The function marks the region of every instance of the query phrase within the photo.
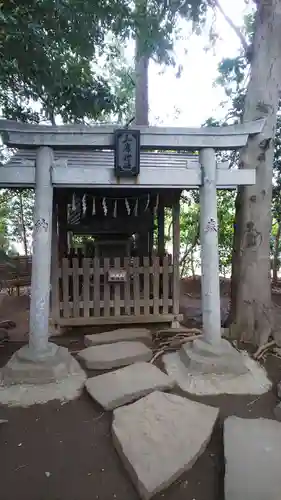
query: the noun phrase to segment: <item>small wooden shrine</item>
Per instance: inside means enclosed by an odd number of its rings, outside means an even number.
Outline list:
[[[178,284],[179,262],[179,203],[180,191],[145,189],[95,189],[91,188],[76,190],[61,188],[54,191],[54,200],[58,247],[57,265],[52,267],[52,316],[58,319],[60,325],[70,325],[120,323],[138,323],[163,321],[170,322],[179,317],[179,304],[178,289],[173,280],[174,276]],[[164,227],[165,208],[170,207],[173,213],[173,255],[165,253]],[[82,248],[77,249],[73,248],[73,238],[78,235],[91,237]]]

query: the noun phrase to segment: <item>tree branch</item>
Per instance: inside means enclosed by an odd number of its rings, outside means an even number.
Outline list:
[[[226,14],[219,1],[220,0],[214,0],[214,4],[221,13],[226,21],[233,30],[239,39],[242,45],[242,46],[246,56],[247,55],[249,48],[246,39],[241,31],[238,26],[236,26],[229,16]]]

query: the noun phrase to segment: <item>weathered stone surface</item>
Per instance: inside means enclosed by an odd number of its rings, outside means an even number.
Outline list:
[[[86,389],[93,398],[107,410],[111,410],[120,406],[138,399],[146,395],[155,390],[165,390],[171,388],[174,384],[173,380],[154,365],[146,362],[136,363],[126,367],[88,379],[86,383]]]
[[[36,362],[31,360],[26,359],[21,355],[26,346],[15,353],[1,371],[0,378],[3,384],[7,386],[18,384],[34,384],[39,385],[52,383],[67,378],[72,371],[74,365],[77,365],[77,361],[73,358],[65,347],[58,347],[56,350],[54,355]]]
[[[227,373],[228,374],[241,375],[247,373],[248,371],[239,352],[226,340],[222,339],[220,344],[216,345],[210,344],[204,340],[199,338],[192,343],[188,342],[182,346],[179,354],[182,362],[187,366],[190,372],[205,373],[210,373],[219,375]]]
[[[280,499],[281,485],[281,424],[274,420],[262,419],[245,419],[234,417],[230,417],[226,419],[224,427],[224,444],[226,468],[225,471],[225,500],[276,500]]]
[[[280,403],[275,407],[274,411],[274,415],[277,420],[281,421],[281,403]]]
[[[190,368],[183,363],[178,353],[166,353],[162,358],[166,372],[173,378],[182,391],[193,394],[200,395],[237,394],[251,394],[258,395],[268,392],[273,385],[267,376],[266,370],[246,353],[241,353],[240,355],[243,362],[248,369],[247,373],[238,376],[233,374],[227,369],[224,374],[202,373],[195,371],[191,372]]]
[[[140,342],[132,342],[119,342],[115,343],[89,347],[79,352],[78,357],[84,361],[86,366],[88,369],[103,370],[121,367],[137,362],[144,361],[149,361],[152,357],[152,350]]]
[[[114,418],[112,427],[114,444],[142,499],[148,500],[156,493],[168,486],[179,477],[182,473],[193,465],[198,457],[204,450],[210,438],[218,413],[218,409],[188,400],[179,396],[156,391],[128,406],[118,408],[113,412]]]
[[[143,328],[125,328],[121,329],[118,329],[111,331],[104,332],[99,334],[85,335],[84,340],[86,346],[93,346],[97,345],[108,344],[123,341],[140,341],[148,345],[150,345],[152,341],[152,336],[151,332],[147,329]]]

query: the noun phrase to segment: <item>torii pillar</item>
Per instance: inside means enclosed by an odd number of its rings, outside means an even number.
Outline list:
[[[200,188],[200,232],[201,254],[201,292],[202,308],[203,330],[204,337],[207,342],[211,344],[216,345],[221,342],[221,321],[220,298],[219,262],[218,243],[217,199],[216,195],[217,167],[215,152],[213,148],[206,148],[201,150],[200,155],[200,160],[202,172],[202,185]]]
[[[59,381],[80,370],[78,363],[73,359],[68,350],[49,342],[50,281],[51,268],[53,203],[53,187],[51,177],[51,172],[53,164],[53,152],[52,148],[45,146],[39,148],[36,155],[35,176],[35,204],[33,242],[30,318],[29,343],[15,353],[2,371],[2,379],[5,385],[24,384],[45,384]]]
[[[215,150],[211,148],[201,148],[200,157],[202,183],[200,187],[200,223],[201,257],[201,297],[202,303],[203,337],[195,340],[192,344],[188,343],[184,344],[181,349],[181,355],[190,373],[197,375],[226,375],[230,373],[236,376],[246,374],[248,370],[242,357],[226,339],[222,339],[221,334],[220,285],[219,268],[218,233],[217,208],[217,198],[216,194],[218,171]],[[236,187],[231,182],[231,172],[229,178],[230,187]]]

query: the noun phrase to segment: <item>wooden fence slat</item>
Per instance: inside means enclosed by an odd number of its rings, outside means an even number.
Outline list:
[[[126,272],[127,276],[126,283],[125,281],[124,288],[124,299],[125,305],[124,303],[125,308],[125,312],[126,316],[131,314],[131,309],[130,304],[131,298],[130,293],[131,289],[130,262],[130,258],[125,256],[124,261],[124,268]]]
[[[78,258],[74,258],[72,259],[73,279],[73,316],[75,317],[79,317],[80,315],[80,310],[79,305],[80,301],[79,292],[79,260]]]
[[[89,317],[90,315],[90,263],[91,259],[87,258],[84,258],[83,261],[83,312],[83,316],[85,317]]]
[[[134,315],[140,315],[140,284],[138,268],[139,266],[139,259],[140,258],[136,257],[133,260],[133,283],[134,303]]]
[[[153,263],[153,312],[154,316],[159,314],[159,257],[153,257],[152,261]]]
[[[110,284],[108,281],[108,273],[110,266],[110,259],[108,258],[104,258],[104,316],[110,316]]]
[[[63,258],[62,261],[62,282],[63,302],[63,309],[62,313],[63,317],[68,318],[70,317],[69,296],[69,262],[67,258]]]
[[[163,314],[167,314],[168,313],[169,295],[169,263],[168,256],[164,256],[163,261],[163,272],[162,276],[163,296]]]
[[[95,257],[94,260],[93,274],[94,278],[93,303],[94,301],[94,316],[100,316],[100,285],[101,287],[100,280],[100,267],[101,263],[99,258]]]
[[[144,276],[144,285],[143,293],[144,311],[144,315],[149,315],[150,311],[149,307],[150,295],[150,284],[149,261],[149,257],[145,257],[143,258]]]
[[[121,300],[120,293],[121,289],[120,287],[120,283],[116,283],[113,285],[114,289],[114,316],[120,316],[120,298]],[[119,269],[121,268],[121,264],[120,259],[119,257],[115,258],[114,259],[114,267],[115,269]]]

